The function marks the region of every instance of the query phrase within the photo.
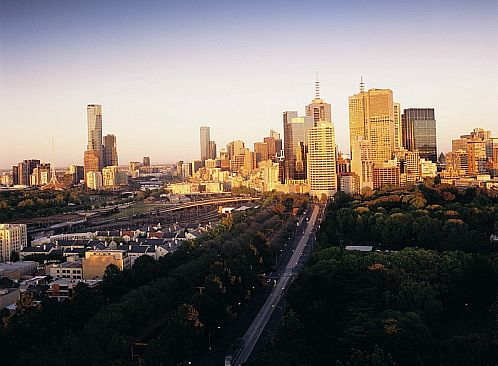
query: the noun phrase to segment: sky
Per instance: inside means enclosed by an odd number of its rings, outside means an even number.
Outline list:
[[[368,88],[390,88],[401,108],[418,107],[435,107],[439,152],[451,149],[451,139],[478,127],[492,130],[494,136],[498,135],[498,5],[497,0],[455,1],[291,1],[147,1],[0,0],[0,135],[0,168],[6,168],[24,159],[37,158],[62,166],[82,162],[87,140],[86,104],[102,104],[104,133],[116,134],[120,164],[150,156],[152,163],[199,159],[199,126],[211,126],[211,137],[220,148],[233,139],[242,139],[250,146],[274,129],[282,133],[282,111],[295,109],[304,115],[304,107],[313,98],[313,86],[317,73],[321,84],[321,97],[331,104],[337,144],[341,151],[349,151],[348,112],[347,97],[358,92],[361,75]]]

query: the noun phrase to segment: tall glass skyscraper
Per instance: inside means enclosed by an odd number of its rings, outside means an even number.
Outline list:
[[[102,152],[102,114],[101,105],[91,104],[87,106],[88,137],[88,141],[87,150],[96,151]]]
[[[210,127],[205,126],[201,126],[203,127],[200,127],[200,144],[201,156],[201,160],[204,161],[208,159],[210,154]]]
[[[435,163],[437,162],[436,123],[434,109],[432,108],[412,108],[408,109],[405,109],[402,118],[403,147],[410,151],[418,151],[421,158],[428,160],[430,160]]]

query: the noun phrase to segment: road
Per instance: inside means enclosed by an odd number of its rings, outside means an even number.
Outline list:
[[[243,344],[240,351],[235,355],[231,365],[238,366],[242,365],[247,361],[266,325],[293,277],[294,271],[299,262],[316,222],[319,211],[319,207],[314,205],[311,217],[301,238],[294,252],[277,284],[274,288],[243,337]]]

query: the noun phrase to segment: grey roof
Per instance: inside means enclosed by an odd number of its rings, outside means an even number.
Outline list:
[[[55,248],[54,247],[54,246],[50,244],[47,244],[45,245],[33,247],[24,247],[21,251],[21,253],[48,253]]]

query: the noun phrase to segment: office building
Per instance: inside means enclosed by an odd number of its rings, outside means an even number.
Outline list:
[[[117,166],[118,164],[117,144],[115,135],[109,134],[105,136],[104,135],[103,165],[102,163],[103,167],[110,166]]]
[[[19,169],[18,165],[13,165],[12,168],[12,183],[13,185],[17,185],[20,184],[19,181]]]
[[[403,147],[410,151],[419,151],[420,157],[435,163],[437,162],[436,129],[436,122],[433,108],[411,108],[409,109],[405,109],[402,115]]]
[[[353,154],[351,161],[351,172],[356,175],[358,182],[360,193],[364,189],[368,188],[373,189],[373,167],[374,163],[370,156],[371,152],[370,141],[366,140],[361,137],[359,137],[352,142],[351,149]]]
[[[217,153],[217,147],[215,141],[209,141],[209,159],[216,159]]]
[[[243,154],[244,154],[245,145],[243,141],[239,140],[235,140],[227,144],[227,148],[228,156],[229,160],[233,160],[236,156]]]
[[[320,198],[324,195],[330,198],[337,190],[337,179],[335,153],[335,135],[333,125],[330,121],[320,121],[316,122],[314,127],[310,128],[307,133],[307,144],[308,148],[307,159],[307,178],[310,188],[310,193],[315,196]]]
[[[80,166],[72,164],[72,165],[69,166],[68,173],[72,175],[72,183],[74,184],[78,184],[80,181],[85,179],[84,166]]]
[[[207,159],[209,158],[210,138],[210,127],[205,126],[201,126],[203,127],[200,127],[200,141],[201,161],[203,162]]]
[[[35,159],[31,159],[29,160],[25,160],[21,162],[18,164],[17,173],[17,180],[19,185],[30,186],[31,184],[31,176],[35,168],[39,166],[40,164],[40,160]]]
[[[102,185],[105,187],[111,187],[124,186],[128,184],[128,175],[124,172],[119,170],[118,166],[109,166],[102,169]]]
[[[257,167],[256,156],[255,152],[250,151],[247,147],[244,152],[244,170],[246,173],[250,173]]]
[[[87,150],[84,154],[84,168],[85,180],[86,180],[89,172],[99,172],[101,169],[101,156],[98,151],[94,150]]]
[[[307,105],[305,109],[307,117],[311,117],[314,124],[318,123],[320,121],[332,122],[331,113],[331,105],[327,103],[322,99],[320,97],[320,88],[319,81],[315,81],[315,96],[311,103]]]
[[[24,224],[0,224],[0,263],[6,262],[11,260],[12,253],[19,253],[23,248],[27,246],[27,226]]]
[[[102,172],[98,171],[88,171],[86,177],[86,184],[87,188],[94,190],[97,190],[102,189],[103,185]]]
[[[394,119],[394,148],[395,150],[399,149],[403,147],[402,132],[401,111],[400,104],[398,103],[394,103],[393,105],[394,111],[393,110],[394,114],[393,113]]]
[[[339,187],[340,191],[350,195],[356,194],[360,192],[359,185],[358,176],[357,178],[356,174],[350,173],[341,173],[339,177]]]
[[[151,164],[150,157],[143,157],[143,164],[141,164],[145,167],[147,167],[151,166]]]
[[[379,189],[386,186],[400,186],[400,170],[396,160],[390,160],[388,161],[379,163],[375,163],[373,169],[373,189]]]
[[[51,179],[51,168],[49,163],[45,163],[47,164],[40,164],[36,167],[34,168],[32,173],[30,177],[30,185],[33,186],[41,186],[45,185],[49,183]]]
[[[254,145],[254,151],[256,155],[256,164],[262,161],[264,161],[269,160],[270,156],[268,143],[264,142],[255,142]],[[272,141],[274,141],[273,138]]]
[[[420,164],[420,170],[419,168],[421,178],[432,178],[436,177],[437,173],[437,164],[432,162],[433,161],[422,159],[421,158],[419,162]]]
[[[309,129],[313,127],[313,117],[306,116],[304,117],[298,117],[297,111],[287,111],[283,113],[283,120],[284,136],[285,180],[301,180],[306,179],[306,134]]]

